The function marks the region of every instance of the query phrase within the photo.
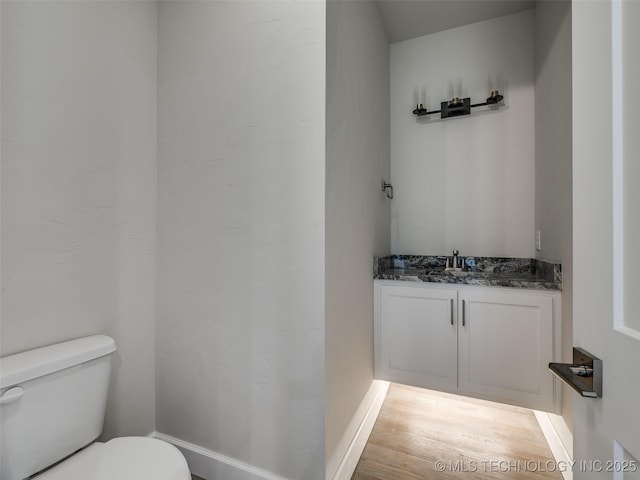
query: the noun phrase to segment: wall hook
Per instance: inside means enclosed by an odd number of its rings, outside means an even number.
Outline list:
[[[394,194],[393,193],[393,187],[390,183],[386,183],[383,179],[381,185],[381,190],[385,193],[388,199],[393,199]],[[389,191],[386,190],[389,189]]]

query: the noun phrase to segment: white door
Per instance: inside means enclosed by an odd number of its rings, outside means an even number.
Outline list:
[[[573,50],[573,103],[574,333],[574,346],[581,347],[603,360],[603,397],[598,399],[574,397],[574,459],[579,462],[574,469],[574,478],[640,479],[640,464],[625,464],[640,460],[640,28],[640,0],[574,0],[572,4]]]
[[[455,390],[457,381],[457,369],[456,308],[457,290],[430,288],[421,285],[411,286],[381,285],[380,290],[380,349],[378,378],[421,387]]]

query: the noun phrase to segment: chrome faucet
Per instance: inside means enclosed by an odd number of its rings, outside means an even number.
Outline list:
[[[451,263],[449,257],[446,257],[446,262],[445,271],[458,271],[463,270],[464,266],[464,261],[458,261],[462,260],[459,256],[459,250],[453,250],[451,259]]]
[[[456,269],[459,268],[459,264],[458,260],[459,252],[458,250],[453,250],[452,255],[452,267]]]

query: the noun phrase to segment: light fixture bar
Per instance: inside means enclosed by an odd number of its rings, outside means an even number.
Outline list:
[[[484,103],[471,104],[470,96],[453,103],[450,101],[445,101],[441,102],[441,109],[439,110],[428,111],[423,104],[418,104],[412,113],[418,117],[440,113],[440,118],[449,118],[458,116],[469,115],[472,108],[487,106],[501,106],[500,103],[505,98],[496,90],[492,90],[490,95]]]

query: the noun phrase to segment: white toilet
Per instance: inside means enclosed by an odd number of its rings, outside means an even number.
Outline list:
[[[40,472],[34,479],[43,480],[190,480],[190,473],[185,459],[176,447],[163,441],[146,437],[120,437],[101,443],[95,441],[102,431],[110,375],[111,355],[116,349],[114,339],[103,335],[95,335],[8,356],[0,359],[0,480],[22,480]]]

